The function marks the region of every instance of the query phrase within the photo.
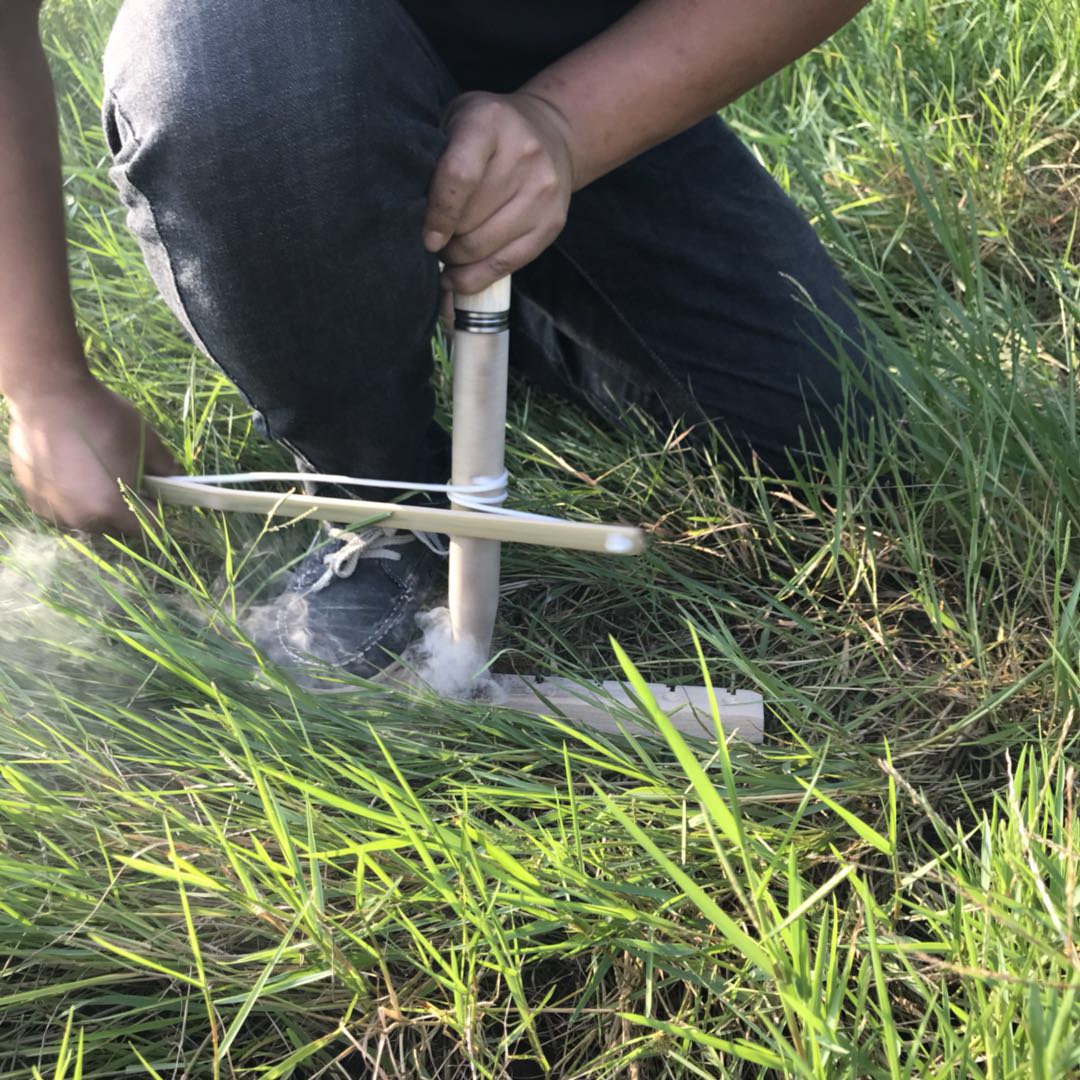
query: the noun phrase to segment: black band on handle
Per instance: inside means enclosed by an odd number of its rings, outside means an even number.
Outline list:
[[[467,311],[456,307],[455,312],[455,329],[472,333],[495,334],[508,330],[509,326],[509,311],[495,312],[479,312]]]

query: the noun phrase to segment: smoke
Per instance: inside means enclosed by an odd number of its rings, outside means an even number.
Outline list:
[[[241,630],[255,643],[266,658],[279,666],[288,668],[319,663],[332,667],[341,665],[347,657],[347,649],[333,636],[318,632],[312,627],[308,614],[308,603],[303,595],[285,590],[269,602],[251,607],[240,621]]]
[[[72,619],[46,602],[46,598],[57,579],[71,576],[74,561],[60,538],[30,533],[16,534],[8,549],[0,558],[0,646],[7,657],[39,640],[64,645],[85,644],[91,633]]]
[[[460,700],[477,700],[498,704],[503,696],[498,684],[487,669],[488,659],[471,641],[455,641],[452,633],[449,609],[438,607],[417,615],[417,623],[422,636],[405,654],[403,661],[415,679],[442,697]]]
[[[8,547],[0,555],[0,673],[8,684],[48,681],[56,685],[93,673],[94,658],[102,656],[103,642],[91,619],[80,619],[79,614],[94,615],[107,600],[90,564],[58,536],[19,531],[7,533]]]
[[[418,636],[401,657],[401,664],[389,667],[384,680],[388,684],[424,687],[442,698],[497,703],[502,695],[497,683],[486,669],[488,658],[470,642],[455,642],[452,635],[449,611],[443,606],[416,615]],[[335,637],[314,630],[308,617],[308,603],[302,595],[286,591],[273,600],[249,609],[240,626],[268,660],[291,670],[300,683],[315,689],[337,688],[318,676],[318,666],[337,667],[345,663],[349,651]]]
[[[9,546],[0,552],[0,682],[11,688],[50,685],[68,690],[94,690],[93,696],[124,694],[145,675],[143,663],[127,649],[119,649],[100,628],[117,605],[103,587],[99,569],[60,536],[13,530],[5,536]],[[387,683],[414,685],[445,699],[497,703],[504,695],[487,668],[488,657],[469,642],[454,641],[448,608],[438,607],[417,614],[417,638],[386,677]],[[285,590],[270,602],[251,607],[241,619],[241,628],[271,662],[288,669],[307,686],[329,689],[325,670],[343,666],[349,650],[336,638],[313,629],[308,616],[308,602],[302,595]],[[190,631],[205,620],[184,595],[172,598],[157,598],[177,614],[185,611]],[[117,589],[120,583],[110,579],[110,588]]]

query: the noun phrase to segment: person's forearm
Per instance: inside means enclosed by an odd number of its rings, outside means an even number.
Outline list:
[[[731,101],[821,42],[856,14],[868,0],[646,0],[603,34],[544,70],[521,89],[551,104],[564,118],[574,166],[574,188],[580,188],[646,150],[684,130]]]
[[[87,376],[83,352],[74,322],[67,272],[56,113],[51,80],[37,34],[36,4],[31,0],[1,0],[0,5],[0,393],[14,401]]]

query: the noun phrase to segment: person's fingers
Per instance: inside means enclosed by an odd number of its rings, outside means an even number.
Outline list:
[[[423,242],[425,247],[433,253],[441,251],[454,234],[470,200],[482,181],[487,167],[496,149],[496,140],[492,130],[463,122],[451,135],[450,142],[436,166],[429,189],[427,207],[423,228]]]
[[[443,253],[447,268],[443,276],[443,283],[461,291],[463,282],[473,284],[484,276],[476,268],[487,265],[491,283],[507,273],[512,273],[534,259],[556,239],[565,224],[565,213],[548,212],[545,220],[537,221],[534,206],[527,196],[521,196],[499,210],[474,231],[454,237]]]
[[[149,475],[160,476],[166,476],[175,475],[180,472],[180,468],[174,457],[165,446],[155,432],[148,430],[144,467],[144,472]]]
[[[142,528],[138,518],[125,503],[122,511],[118,511],[111,518],[96,525],[91,531],[114,535],[131,536],[139,533]]]
[[[499,208],[496,212],[470,231],[462,231],[455,234],[443,250],[441,256],[447,267],[467,266],[480,262],[535,230],[535,222],[530,219],[530,206],[526,199],[517,198]]]
[[[97,498],[76,498],[70,492],[64,493],[49,486],[35,490],[24,489],[25,502],[37,516],[61,528],[97,533],[130,533],[138,530],[138,521],[118,492]]]
[[[470,295],[478,293],[507,275],[513,273],[530,262],[548,246],[550,239],[546,239],[546,234],[533,232],[521,237],[484,259],[468,265],[448,267],[443,275],[443,284],[458,293]]]
[[[450,241],[480,229],[496,216],[506,221],[505,210],[513,204],[533,223],[540,219],[554,215],[556,206],[564,202],[559,175],[553,164],[539,154],[538,141],[530,137],[501,138],[486,166],[483,177],[462,212]],[[520,228],[507,237],[507,242],[528,230]],[[444,259],[444,261],[464,261],[460,259]]]

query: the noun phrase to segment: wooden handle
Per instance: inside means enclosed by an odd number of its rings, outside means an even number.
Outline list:
[[[483,478],[501,476],[505,468],[505,436],[511,282],[508,276],[476,295],[454,295],[455,325],[453,360],[452,484],[471,485]],[[469,538],[460,534],[451,536],[449,558],[449,611],[453,638],[457,642],[469,642],[480,658],[488,657],[497,612],[502,548],[498,540]]]
[[[489,314],[508,317],[511,303],[512,290],[511,277],[507,276],[497,281],[482,292],[475,294],[454,294],[455,313],[478,314]]]

